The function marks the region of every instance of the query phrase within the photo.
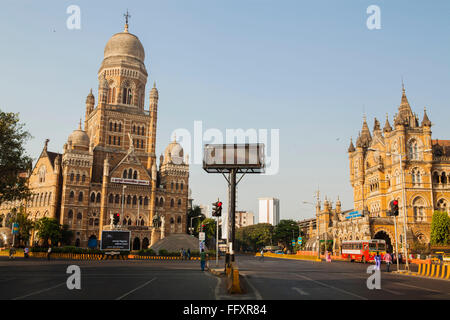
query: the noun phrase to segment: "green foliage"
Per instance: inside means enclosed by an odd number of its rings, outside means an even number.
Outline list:
[[[156,252],[152,249],[141,249],[138,253],[138,255],[143,256],[155,256],[156,254]]]
[[[34,227],[34,225],[33,221],[29,219],[29,215],[26,212],[24,207],[20,205],[19,209],[15,208],[14,207],[11,211],[10,221],[8,222],[8,226],[15,222],[19,224],[19,233],[17,236],[18,243],[26,244],[29,240],[31,235],[31,232]]]
[[[52,246],[56,246],[62,238],[61,226],[56,219],[44,217],[36,221],[36,228],[38,232],[37,235],[40,239],[44,240],[44,245],[49,244],[50,239]]]
[[[81,254],[102,254],[102,251],[97,249],[82,248],[73,246],[66,246],[64,247],[53,247],[52,249],[52,253],[62,253]],[[47,252],[49,248],[43,247],[32,247],[30,251],[33,252]]]
[[[432,245],[443,245],[450,244],[450,218],[446,212],[435,211],[432,218],[431,229],[431,241],[430,241]]]
[[[413,254],[417,254],[426,255],[430,254],[431,252],[429,245],[420,243],[421,242],[416,241],[412,244],[410,252]]]
[[[31,171],[32,165],[32,161],[30,157],[26,155],[24,147],[25,143],[31,136],[28,132],[24,130],[24,125],[20,123],[18,114],[12,113],[6,113],[0,110],[0,178],[0,204],[6,201],[13,201],[28,198],[31,194],[26,182],[26,177],[19,175],[22,173],[27,173]]]
[[[169,252],[165,249],[161,249],[158,251],[158,255],[161,256],[168,256]]]
[[[205,219],[205,216],[202,214],[201,209],[199,206],[193,206],[193,208],[189,209],[187,217],[187,228],[190,228],[191,218],[195,219],[192,219],[193,235],[198,238],[198,226],[200,221]],[[185,231],[190,234],[189,229]],[[196,218],[198,216],[202,216],[198,218]]]
[[[299,228],[297,223],[293,220],[281,220],[277,226],[275,228],[274,236],[274,240],[279,243],[281,243],[286,247],[292,247],[292,240],[297,240],[297,239],[299,235]]]
[[[213,242],[216,237],[216,220],[211,218],[208,218],[201,221],[198,226],[199,230],[197,231],[200,231],[201,225],[205,225],[204,229],[205,235],[205,239],[207,247],[211,246],[214,242]]]
[[[274,231],[274,227],[270,224],[266,223],[262,223],[239,228],[236,230],[236,234],[235,236],[237,248],[241,250],[247,250],[256,251],[260,248],[272,244],[272,236]]]

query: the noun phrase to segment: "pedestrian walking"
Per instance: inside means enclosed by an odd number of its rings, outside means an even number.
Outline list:
[[[188,248],[187,253],[188,260],[192,259],[191,258],[191,255],[190,248]]]
[[[331,262],[331,256],[330,252],[327,252],[326,260],[327,262]]]
[[[9,257],[10,261],[11,259],[13,260],[15,259],[15,255],[16,251],[15,247],[11,245],[9,252]]]
[[[50,258],[52,250],[51,245],[48,249],[47,254],[47,259],[50,260]]]
[[[181,248],[180,253],[180,259],[183,260],[183,250],[185,249]]]
[[[384,259],[386,263],[386,271],[389,272],[390,272],[390,266],[392,262],[392,257],[390,253],[388,252],[384,255]]]
[[[183,260],[187,260],[187,251],[183,249]]]
[[[204,249],[202,249],[200,254],[201,270],[204,271],[205,267],[207,254],[205,253]]]
[[[260,256],[260,261],[264,261],[264,250],[265,249],[261,248],[260,254],[261,258]]]
[[[29,258],[29,249],[27,245],[24,249],[24,258]]]
[[[378,251],[377,252],[377,253],[375,257],[374,256],[376,266],[375,269],[376,270],[380,270],[381,262],[381,258]]]

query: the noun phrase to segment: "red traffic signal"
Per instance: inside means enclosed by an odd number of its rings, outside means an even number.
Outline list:
[[[394,206],[398,206],[398,200],[394,200],[393,203]]]
[[[217,202],[213,203],[213,209],[212,216],[221,216],[222,207],[222,203],[219,199]]]

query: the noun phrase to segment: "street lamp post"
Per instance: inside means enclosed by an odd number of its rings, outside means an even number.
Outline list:
[[[201,215],[193,217],[190,218],[190,225],[191,227],[189,229],[192,236],[193,234],[193,230],[192,223],[193,219],[198,218],[203,216]]]

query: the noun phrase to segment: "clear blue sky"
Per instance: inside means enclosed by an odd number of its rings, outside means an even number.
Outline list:
[[[257,197],[273,196],[280,199],[281,218],[303,219],[313,215],[313,207],[301,204],[303,200],[313,202],[313,194],[319,185],[322,194],[335,201],[339,194],[345,208],[353,208],[347,153],[350,137],[356,138],[365,110],[371,129],[376,116],[384,126],[385,113],[389,113],[391,122],[401,99],[401,77],[404,77],[408,97],[414,111],[422,117],[424,105],[433,124],[433,138],[450,139],[449,119],[450,55],[450,2],[446,0],[420,1],[397,0],[393,1],[365,0],[326,1],[240,0],[56,1],[4,1],[0,13],[0,32],[2,36],[0,68],[0,109],[19,113],[34,138],[28,145],[30,156],[38,157],[46,138],[51,138],[49,150],[60,152],[67,138],[85,112],[85,98],[92,87],[97,98],[97,75],[106,42],[114,34],[123,30],[123,13],[128,9],[131,15],[130,31],[139,37],[146,51],[146,64],[149,75],[147,94],[155,79],[160,93],[157,150],[162,154],[174,129],[185,128],[192,131],[195,120],[202,120],[204,128],[280,129],[280,172],[274,176],[246,176],[239,185],[238,208],[252,210],[257,214]],[[210,204],[219,197],[226,200],[226,185],[222,175],[207,175],[199,165],[192,165],[190,183],[195,204]],[[368,30],[366,26],[366,8],[373,4],[381,7],[381,30]],[[67,7],[73,3],[81,7],[81,30],[66,29]]]

